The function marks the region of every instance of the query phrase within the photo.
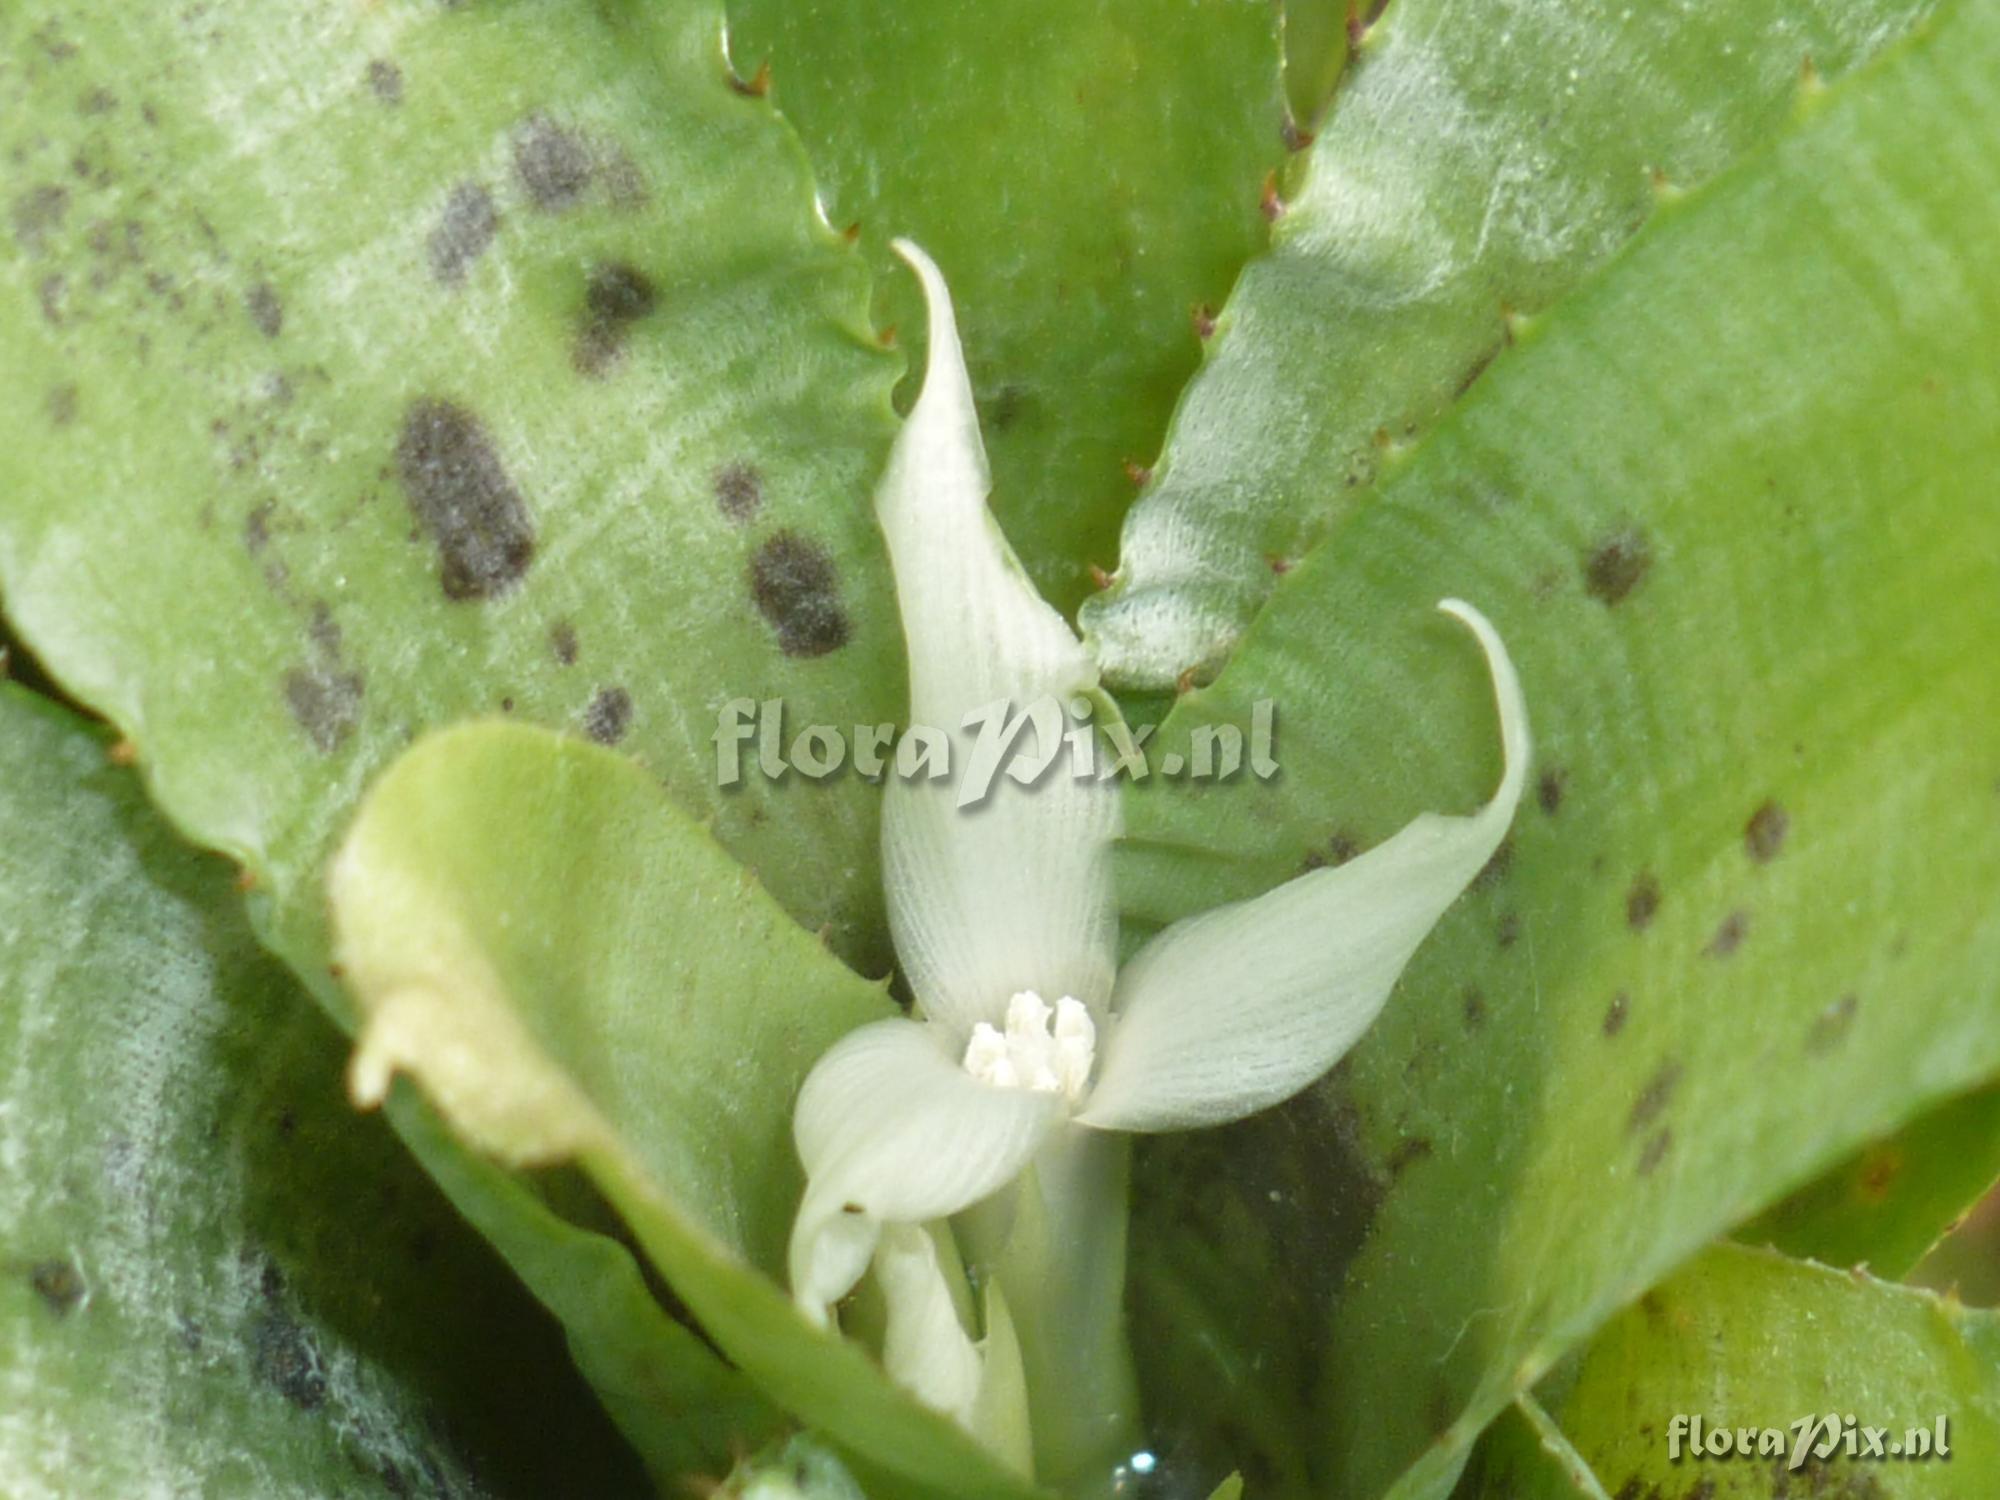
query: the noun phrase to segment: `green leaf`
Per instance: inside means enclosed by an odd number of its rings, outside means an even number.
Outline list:
[[[1735,1237],[1746,1245],[1771,1245],[1788,1255],[1843,1266],[1864,1266],[1887,1279],[1903,1279],[2000,1177],[2000,1086],[1988,1086],[1943,1104],[1891,1136],[1870,1143],[1829,1172],[1785,1198],[1736,1231]]]
[[[400,759],[373,786],[331,878],[340,959],[365,1019],[351,1077],[358,1098],[375,1098],[397,1071],[411,1074],[466,1143],[517,1167],[575,1160],[595,1181],[706,1334],[765,1390],[858,1458],[884,1494],[1013,1497],[1028,1492],[947,1419],[915,1404],[859,1347],[810,1326],[777,1280],[804,1181],[790,1142],[790,1109],[805,1072],[836,1037],[895,1011],[883,988],[845,970],[635,764],[609,751],[527,726],[488,722],[430,735]]]
[[[1383,10],[1383,0],[1373,0],[1365,9],[1351,0],[1281,0],[1287,100],[1292,116],[1306,128],[1316,130],[1349,58],[1349,25],[1357,25],[1365,12]]]
[[[332,10],[310,3],[93,13],[36,0],[0,18],[0,145],[10,161],[0,268],[0,400],[22,436],[0,456],[0,587],[14,622],[57,679],[135,741],[157,798],[180,828],[268,876],[270,933],[302,971],[323,962],[318,870],[366,781],[423,727],[495,711],[617,742],[699,810],[807,925],[830,923],[843,952],[882,962],[873,790],[852,777],[799,796],[798,779],[719,790],[711,741],[718,706],[732,697],[784,698],[792,725],[888,720],[900,698],[899,636],[867,497],[892,429],[886,397],[898,363],[871,344],[862,261],[816,221],[802,153],[769,106],[731,89],[718,4],[604,0],[557,9],[401,0]]]
[[[128,735],[163,810],[192,839],[240,858],[259,882],[258,928],[337,1015],[346,1005],[328,976],[321,870],[367,782],[425,726],[500,711],[617,743],[713,825],[801,919],[866,965],[884,964],[873,790],[858,781],[719,784],[710,737],[719,705],[739,695],[783,700],[792,725],[888,720],[900,698],[900,642],[867,496],[887,443],[895,363],[871,345],[862,262],[814,222],[803,154],[769,107],[731,88],[718,5],[610,0],[562,8],[386,2],[89,12],[37,2],[0,14],[0,145],[10,161],[0,266],[0,400],[22,437],[0,451],[0,597],[53,676]],[[391,1112],[429,1169],[571,1330],[579,1361],[661,1474],[763,1432],[770,1416],[650,1299],[635,1263],[567,1196],[468,1157],[414,1101]]]
[[[1071,610],[1090,589],[1090,566],[1115,556],[1117,525],[1134,492],[1123,466],[1156,453],[1175,398],[1200,359],[1189,310],[1220,303],[1243,262],[1267,243],[1258,184],[1285,157],[1277,12],[1271,4],[1174,0],[1020,0],[1000,6],[914,6],[887,0],[810,7],[771,0],[730,0],[731,48],[743,72],[768,64],[773,98],[807,143],[833,223],[856,226],[877,275],[879,319],[912,345],[912,368],[922,368],[923,309],[916,285],[887,251],[891,236],[910,236],[934,256],[952,282],[994,477],[994,508],[1029,571],[1058,608]]]
[[[1797,99],[1804,65],[1829,79],[1864,59],[1930,9],[1929,0],[1759,0],[1722,6],[1670,7],[1604,0],[1527,7],[1472,0],[1394,0],[1353,55],[1266,255],[1251,263],[1219,318],[1209,358],[1179,403],[1154,483],[1128,516],[1114,590],[1086,605],[1082,619],[1115,682],[1163,688],[1186,670],[1218,667],[1285,567],[1341,520],[1383,471],[1479,376],[1507,340],[1509,321],[1547,308],[1606,260],[1668,195],[1698,184],[1778,130]]]
[[[783,1417],[742,1374],[726,1364],[700,1335],[664,1309],[625,1241],[624,1227],[585,1180],[547,1173],[530,1182],[466,1150],[422,1101],[405,1089],[391,1098],[385,1111],[398,1134],[468,1222],[504,1253],[513,1269],[567,1330],[570,1356],[663,1489],[683,1489],[710,1481],[748,1447],[770,1441],[786,1429]]]
[[[1601,1481],[1533,1393],[1523,1391],[1483,1434],[1470,1471],[1474,1481],[1485,1455],[1504,1448],[1509,1458],[1510,1483],[1515,1493],[1559,1496],[1571,1500],[1611,1500]],[[1469,1480],[1462,1480],[1453,1493],[1456,1500],[1462,1500]]]
[[[1817,1495],[1894,1500],[1963,1496],[2000,1468],[2000,1315],[1970,1311],[1926,1293],[1757,1251],[1722,1246],[1705,1254],[1608,1325],[1560,1380],[1550,1381],[1549,1415],[1601,1485],[1600,1495],[1694,1494],[1718,1500]],[[1586,1493],[1538,1465],[1520,1430],[1495,1429],[1458,1494],[1466,1500],[1560,1500]],[[1670,1456],[1669,1435],[1674,1416],[1702,1417],[1705,1443],[1722,1429],[1755,1428],[1781,1432],[1782,1453]],[[1842,1442],[1824,1456],[1802,1451],[1794,1468],[1795,1422],[1836,1414]],[[1890,1442],[1911,1450],[1916,1428],[1934,1441],[1941,1416],[1950,1452],[1948,1458],[1889,1455]],[[1847,1455],[1844,1435],[1851,1416],[1861,1450],[1861,1427],[1881,1428],[1882,1456]]]
[[[10,1497],[165,1494],[225,1497],[640,1495],[648,1490],[629,1453],[573,1375],[557,1328],[447,1206],[386,1129],[352,1114],[338,1086],[342,1041],[250,934],[225,866],[182,847],[146,805],[132,776],[106,766],[104,738],[43,699],[0,687],[0,1054],[8,1059],[0,1126],[0,1484]]]
[[[1980,1307],[2000,1307],[2000,1194],[1990,1194],[1958,1222],[1907,1278],[1911,1283],[1939,1290]]]
[[[1536,736],[1538,794],[1495,864],[1418,955],[1381,1021],[1322,1095],[1229,1135],[1159,1144],[1138,1165],[1138,1279],[1232,1250],[1228,1214],[1264,1219],[1277,1257],[1210,1315],[1238,1355],[1264,1344],[1263,1369],[1317,1386],[1317,1486],[1347,1496],[1442,1494],[1479,1427],[1562,1353],[1701,1244],[1920,1114],[2000,1075],[2000,821],[1992,727],[2000,718],[2000,557],[1991,544],[1991,474],[2000,460],[2000,269],[1986,252],[2000,180],[2000,15],[1970,5],[1842,88],[1776,148],[1658,219],[1615,269],[1565,303],[1280,590],[1216,685],[1183,698],[1155,743],[1155,764],[1202,726],[1251,724],[1258,699],[1277,703],[1279,778],[1131,791],[1120,891],[1136,926],[1164,922],[1377,842],[1422,809],[1465,810],[1489,793],[1498,759],[1482,666],[1433,604],[1455,594],[1487,609],[1517,657]],[[1163,1420],[1212,1424],[1251,1399],[1154,1391]],[[1293,1201],[1274,1153],[1305,1152],[1316,1195]],[[1332,1323],[1302,1315],[1331,1281]]]

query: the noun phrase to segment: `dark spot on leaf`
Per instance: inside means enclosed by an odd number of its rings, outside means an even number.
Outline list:
[[[613,145],[597,163],[597,172],[616,207],[628,210],[642,206],[651,200],[650,188],[639,166],[624,148]]]
[[[1617,1036],[1624,1028],[1629,1016],[1630,1002],[1628,993],[1619,992],[1611,1001],[1603,1018],[1602,1025],[1602,1034],[1608,1038]]]
[[[1462,1012],[1465,1026],[1468,1031],[1475,1030],[1482,1026],[1486,1019],[1487,1008],[1483,993],[1475,986],[1470,986],[1464,993],[1462,1003]]]
[[[1780,852],[1788,830],[1789,820],[1785,810],[1774,801],[1767,801],[1755,810],[1745,827],[1745,846],[1750,858],[1759,863],[1767,863]]]
[[[820,544],[789,531],[781,531],[767,540],[752,557],[749,573],[750,590],[757,608],[777,634],[780,649],[788,656],[816,658],[842,647],[849,638],[850,626],[839,597],[838,574],[832,559]]]
[[[1343,831],[1336,831],[1324,845],[1308,851],[1301,864],[1301,873],[1321,868],[1336,867],[1347,862],[1360,852],[1359,843],[1353,836]]]
[[[1806,1049],[1809,1054],[1822,1055],[1832,1050],[1844,1039],[1858,1010],[1858,995],[1849,992],[1826,1007],[1813,1021],[1806,1040]]]
[[[243,539],[246,550],[254,555],[263,551],[271,539],[271,520],[276,508],[274,500],[266,499],[253,506],[245,517],[243,527]]]
[[[1649,1125],[1666,1109],[1672,1099],[1682,1075],[1681,1065],[1670,1057],[1661,1063],[1634,1101],[1626,1125],[1627,1133],[1635,1133]]]
[[[444,286],[457,286],[463,281],[471,266],[490,245],[498,232],[499,218],[490,194],[482,184],[468,180],[453,186],[439,220],[427,239],[427,254],[433,276]]]
[[[261,1312],[251,1326],[249,1338],[252,1367],[258,1377],[278,1391],[290,1404],[308,1412],[322,1407],[328,1388],[320,1353],[310,1334],[284,1308],[273,1306]]]
[[[403,75],[397,64],[385,59],[375,59],[369,63],[366,72],[368,86],[378,100],[385,104],[396,105],[403,101]]]
[[[79,394],[77,387],[71,383],[50,389],[46,398],[49,420],[55,427],[64,427],[73,422],[77,414]]]
[[[1553,816],[1559,811],[1565,794],[1568,774],[1565,768],[1552,766],[1544,770],[1538,782],[1537,792],[1539,804],[1545,814]]]
[[[763,502],[761,471],[749,463],[737,462],[718,467],[713,476],[713,486],[717,504],[723,515],[732,522],[746,523],[756,515]]]
[[[87,117],[94,117],[109,114],[117,108],[118,101],[116,95],[106,88],[99,86],[87,90],[79,99],[77,108],[80,115]]]
[[[582,374],[595,378],[608,372],[622,354],[631,327],[652,312],[657,300],[652,282],[643,273],[626,263],[607,263],[592,267],[587,280],[583,318],[572,354],[573,366]]]
[[[59,326],[63,323],[68,280],[62,273],[52,273],[41,280],[38,287],[38,300],[44,319],[53,326]]]
[[[575,629],[570,622],[563,620],[552,625],[549,633],[550,647],[556,661],[563,666],[573,665],[577,659],[579,646]]]
[[[1643,930],[1649,925],[1658,910],[1662,897],[1662,890],[1656,877],[1649,872],[1641,871],[1634,879],[1626,896],[1626,919],[1629,927],[1635,931]]]
[[[446,597],[455,601],[492,597],[517,584],[533,559],[535,538],[531,517],[481,422],[473,413],[449,401],[425,398],[413,402],[406,414],[396,448],[396,467],[418,526],[436,542],[440,557],[440,585]]]
[[[1518,940],[1520,933],[1520,919],[1517,913],[1508,912],[1501,914],[1496,923],[1495,934],[1497,945],[1502,948],[1509,948]]]
[[[628,263],[612,262],[593,267],[589,275],[586,290],[586,308],[592,317],[610,322],[630,322],[649,314],[655,305],[655,291],[649,278]]]
[[[1626,526],[1600,541],[1587,556],[1584,566],[1585,585],[1590,595],[1608,606],[1615,606],[1626,598],[1642,581],[1652,564],[1650,546],[1644,534],[1635,527]]]
[[[1637,1170],[1640,1175],[1650,1175],[1665,1157],[1671,1145],[1672,1133],[1670,1129],[1663,1128],[1647,1142],[1638,1159]]]
[[[13,231],[21,247],[31,254],[39,253],[49,233],[60,230],[66,217],[69,201],[68,190],[57,184],[43,184],[29,190],[16,199],[12,211]]]
[[[1720,924],[1704,951],[1710,957],[1725,958],[1733,954],[1741,944],[1748,931],[1748,915],[1739,909],[1728,914]]]
[[[536,114],[517,131],[514,141],[514,166],[522,184],[536,208],[552,212],[570,208],[580,200],[590,183],[593,167],[589,150],[578,137],[546,116]]]
[[[628,731],[633,705],[629,694],[622,686],[600,689],[585,710],[583,722],[586,735],[598,744],[609,746],[617,744]]]
[[[143,264],[146,255],[144,226],[135,219],[127,219],[116,225],[107,220],[99,220],[92,223],[86,235],[86,244],[91,253],[105,262],[91,274],[91,285],[98,288],[105,286],[122,269]]]
[[[1029,394],[1020,384],[1010,383],[1001,386],[985,398],[976,398],[975,404],[981,419],[982,429],[989,432],[1003,432],[1012,427],[1021,417],[1029,402]]]
[[[342,642],[342,632],[327,602],[323,600],[314,600],[308,618],[308,633],[315,645],[329,658],[339,658]]]
[[[1637,1477],[1632,1477],[1627,1480],[1620,1488],[1612,1500],[1640,1500],[1643,1488],[1643,1481]]]
[[[336,751],[352,732],[358,720],[364,681],[360,673],[343,671],[326,664],[296,667],[285,674],[283,685],[285,699],[293,716],[320,752],[328,755]]]
[[[1385,1168],[1392,1179],[1400,1177],[1409,1166],[1434,1154],[1434,1144],[1426,1137],[1414,1136],[1401,1139],[1385,1158]]]
[[[1870,1149],[1864,1155],[1857,1171],[1856,1185],[1862,1199],[1878,1204],[1886,1198],[1903,1171],[1905,1161],[1902,1154],[1894,1145],[1884,1144]]]
[[[42,1261],[34,1265],[29,1272],[29,1284],[58,1318],[69,1314],[83,1298],[86,1288],[80,1269],[69,1258],[56,1258]]]
[[[245,307],[253,323],[263,335],[269,338],[276,338],[282,330],[284,315],[282,303],[275,289],[268,282],[258,282],[245,295]]]
[[[59,62],[66,61],[75,55],[78,49],[76,44],[63,36],[61,23],[55,19],[44,23],[33,35],[36,42],[51,60]]]
[[[1503,839],[1471,882],[1471,890],[1487,890],[1504,878],[1511,868],[1515,852],[1513,837],[1509,835]]]

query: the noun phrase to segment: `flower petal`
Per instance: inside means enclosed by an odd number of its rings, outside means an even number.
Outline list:
[[[1102,710],[1095,665],[1059,613],[1037,594],[987,508],[988,472],[948,292],[939,271],[914,244],[895,244],[922,281],[930,311],[929,364],[923,389],[894,446],[875,504],[893,564],[910,664],[910,722],[949,737],[950,780],[892,776],[885,796],[883,842],[890,921],[903,967],[924,1013],[966,1034],[977,1020],[997,1021],[1013,993],[1032,989],[1052,1001],[1066,994],[1100,1007],[1110,991],[1116,937],[1107,850],[1119,827],[1116,785],[1075,775],[1062,738],[1080,726],[1070,707],[1080,701]],[[1034,711],[1014,742],[1016,769],[1053,763],[1034,786],[994,775],[989,796],[976,806],[959,805],[977,779],[979,735],[965,719],[999,707],[1005,711],[984,736],[997,741],[1004,721]]]
[[[961,1323],[930,1232],[918,1225],[892,1224],[884,1227],[873,1265],[886,1308],[882,1363],[890,1377],[925,1403],[970,1427],[981,1384],[982,1361],[979,1349]]]
[[[1516,810],[1530,758],[1529,728],[1518,679],[1497,634],[1479,612],[1454,599],[1438,606],[1468,625],[1486,651],[1498,704],[1505,766],[1500,788],[1487,806],[1468,818],[1423,814],[1386,842],[1344,865],[1311,872],[1260,896],[1175,923],[1150,942],[1121,974],[1099,1080],[1078,1120],[1101,1128],[1152,1131],[1211,1125],[1238,1119],[1290,1097],[1321,1076],[1349,1049],[1378,1014],[1408,960],[1438,920],[1496,851]]]
[[[790,1272],[794,1295],[809,1314],[822,1321],[864,1272],[884,1222],[910,1224],[949,1216],[991,1195],[1023,1170],[1063,1111],[1061,1095],[990,1087],[973,1080],[950,1053],[951,1039],[934,1025],[898,1019],[864,1025],[841,1040],[815,1066],[803,1087],[794,1120],[794,1137],[809,1181],[790,1244]]]
[[[945,1226],[886,1225],[872,1266],[887,1310],[881,1359],[888,1375],[924,1403],[949,1415],[1016,1473],[1027,1475],[1032,1471],[1032,1444],[1021,1350],[999,1281],[989,1278],[984,1289],[985,1337],[976,1343],[966,1332],[947,1277],[964,1278],[964,1270],[954,1254],[949,1271],[943,1263],[938,1235],[951,1235]]]

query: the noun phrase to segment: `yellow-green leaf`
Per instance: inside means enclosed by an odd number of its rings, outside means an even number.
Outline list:
[[[593,1179],[702,1330],[763,1389],[853,1456],[861,1476],[884,1495],[1020,1497],[1029,1490],[954,1425],[896,1388],[864,1349],[809,1324],[781,1283],[785,1244],[804,1181],[791,1141],[791,1107],[806,1072],[837,1036],[895,1011],[884,990],[842,966],[631,761],[594,745],[524,726],[487,721],[427,736],[375,783],[330,879],[340,960],[363,1020],[350,1081],[364,1103],[381,1096],[397,1073],[409,1075],[467,1144],[516,1166],[574,1161]]]

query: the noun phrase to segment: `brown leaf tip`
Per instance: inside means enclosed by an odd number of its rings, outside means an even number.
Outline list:
[[[771,68],[769,60],[765,59],[750,79],[746,80],[732,70],[728,76],[729,85],[733,91],[744,97],[761,99],[768,94],[771,82]]]
[[[1260,199],[1260,211],[1264,219],[1269,223],[1274,223],[1282,217],[1287,210],[1287,205],[1278,194],[1276,172],[1267,172],[1262,184]]]

